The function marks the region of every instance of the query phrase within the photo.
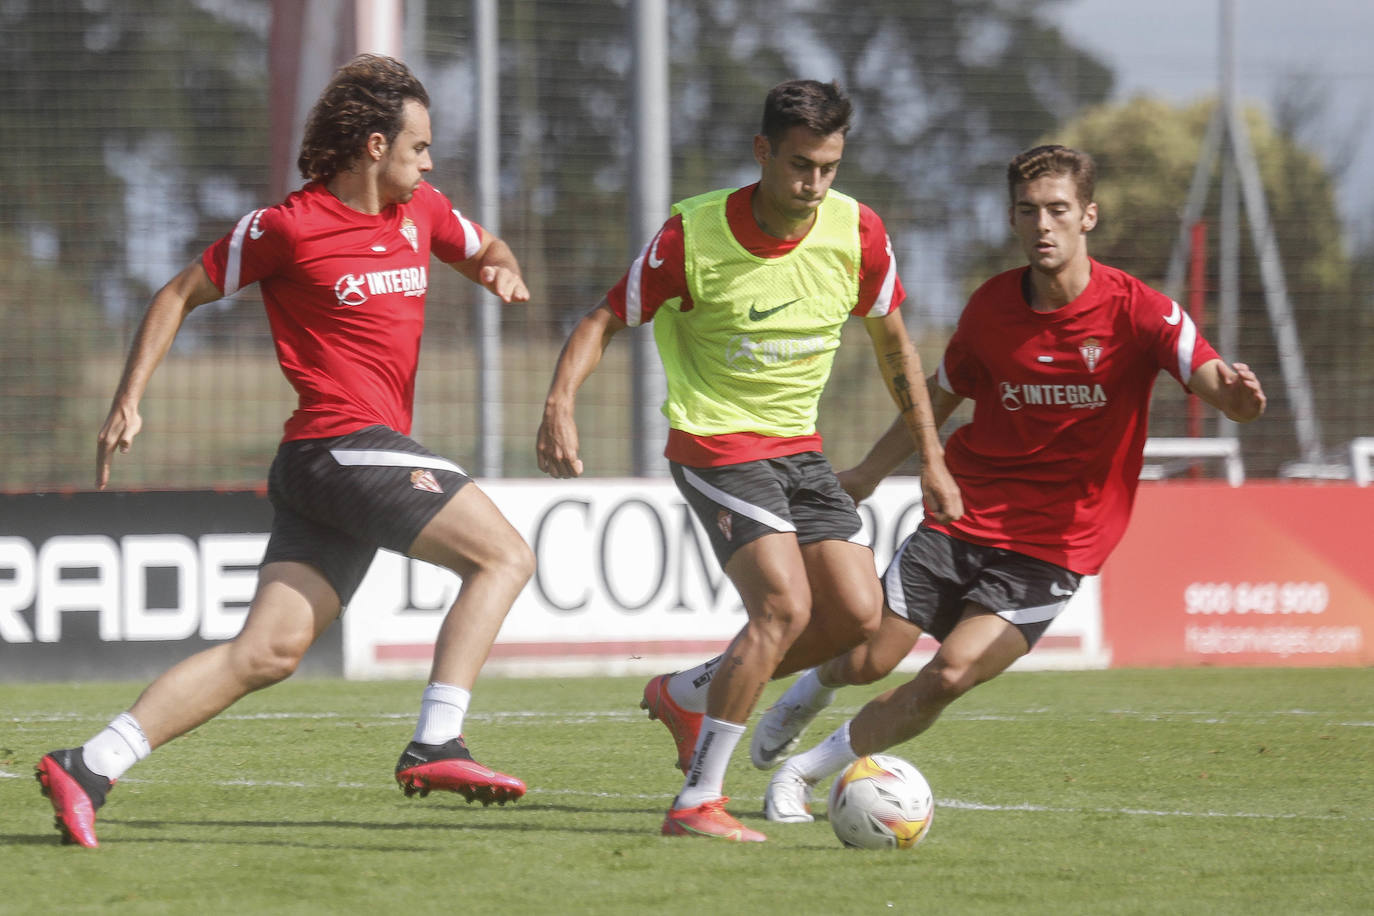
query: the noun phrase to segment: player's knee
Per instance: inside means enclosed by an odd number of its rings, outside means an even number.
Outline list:
[[[860,651],[853,654],[853,661],[850,667],[848,683],[859,685],[870,684],[882,679],[895,668],[895,664],[886,664],[880,653],[869,651]]]
[[[268,643],[258,643],[251,645],[236,646],[235,666],[242,681],[251,690],[261,689],[286,679],[295,672],[309,644],[290,640],[281,640]]]
[[[476,561],[476,571],[509,584],[514,591],[520,591],[533,575],[535,570],[535,559],[533,553],[523,539],[516,538],[507,543],[500,545]]]
[[[487,563],[487,571],[498,575],[512,583],[518,591],[532,578],[536,568],[536,560],[533,552],[523,538],[514,538],[511,543],[503,546]]]
[[[976,672],[972,666],[950,662],[946,660],[936,660],[922,669],[920,675],[929,698],[934,701],[946,703],[950,702],[966,693],[979,683]]]
[[[838,645],[848,648],[867,643],[877,635],[882,621],[883,598],[881,588],[875,579],[871,584],[862,588],[852,590],[844,604],[843,612],[840,616],[839,626],[841,631],[835,634],[835,640]]]
[[[768,596],[765,600],[758,618],[761,626],[775,634],[785,645],[789,645],[798,638],[808,625],[811,615],[809,595],[796,594],[791,592],[785,592]]]
[[[877,592],[870,606],[870,610],[856,619],[856,634],[857,638],[855,645],[870,642],[878,635],[882,621],[882,608],[881,593]]]

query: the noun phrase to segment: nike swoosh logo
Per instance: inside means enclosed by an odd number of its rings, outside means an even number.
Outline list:
[[[663,265],[664,259],[657,256],[657,247],[661,231],[654,239],[647,258],[648,264],[651,269],[657,269]]]
[[[751,304],[749,312],[749,319],[753,321],[761,320],[782,310],[797,302],[802,301],[803,296],[770,308],[761,310],[755,305]]]
[[[1182,316],[1179,304],[1176,301],[1172,303],[1172,310],[1169,315],[1164,316],[1165,323],[1175,326],[1179,324]]]
[[[790,741],[773,748],[769,748],[764,746],[760,746],[760,756],[765,760],[771,761],[780,753],[788,748]]]
[[[1056,583],[1051,583],[1049,589],[1051,596],[1062,597],[1068,597],[1074,594],[1073,590],[1067,590],[1062,588]]]

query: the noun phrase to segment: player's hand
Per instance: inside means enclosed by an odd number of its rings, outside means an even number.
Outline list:
[[[870,497],[876,488],[877,481],[862,473],[861,469],[857,466],[837,472],[837,476],[841,486],[854,502],[856,506],[866,499]]]
[[[538,430],[536,443],[537,461],[539,469],[552,477],[562,479],[581,476],[584,464],[578,456],[579,442],[577,427],[571,417],[546,412]]]
[[[505,267],[493,266],[485,266],[479,273],[479,282],[487,289],[507,304],[514,302],[529,302],[530,294],[520,274]]]
[[[104,489],[109,480],[111,463],[115,449],[126,454],[130,449],[133,439],[141,429],[142,421],[135,405],[116,404],[112,408],[98,436],[97,449],[96,489]]]
[[[925,462],[921,474],[922,495],[925,515],[932,520],[940,522],[948,522],[960,518],[964,512],[961,494],[956,483],[943,462]]]
[[[1262,415],[1268,403],[1257,376],[1247,364],[1237,362],[1228,367],[1223,364],[1221,374],[1221,395],[1226,406],[1225,413],[1231,420],[1239,422],[1248,422]]]

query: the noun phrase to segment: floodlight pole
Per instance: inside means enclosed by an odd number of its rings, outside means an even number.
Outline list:
[[[493,236],[500,236],[499,136],[498,18],[495,0],[473,0],[474,27],[473,31],[476,98],[475,164],[479,222]],[[503,469],[500,299],[483,288],[478,295],[476,311],[476,331],[478,354],[478,397],[479,473],[486,477],[502,477]]]
[[[1293,410],[1295,429],[1302,461],[1310,473],[1318,474],[1323,464],[1320,425],[1286,286],[1277,240],[1268,209],[1262,180],[1244,120],[1235,99],[1234,0],[1219,0],[1220,19],[1221,97],[1205,134],[1166,277],[1165,292],[1176,300],[1180,297],[1184,269],[1190,254],[1191,227],[1202,216],[1211,175],[1220,156],[1222,164],[1218,328],[1217,342],[1224,358],[1235,359],[1238,346],[1239,280],[1239,208],[1243,204],[1259,266],[1270,324],[1278,346],[1280,371]],[[1219,436],[1236,436],[1235,424],[1221,418]]]
[[[630,4],[633,56],[631,75],[631,119],[633,132],[631,174],[629,241],[631,256],[635,258],[667,217],[670,201],[669,102],[667,0],[635,0]],[[651,330],[643,326],[630,334],[632,353],[632,389],[631,440],[633,473],[641,477],[662,477],[668,473],[662,450],[667,434],[667,424],[660,408],[666,395],[666,385]]]

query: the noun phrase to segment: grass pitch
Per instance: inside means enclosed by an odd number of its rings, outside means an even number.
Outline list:
[[[530,792],[519,804],[483,809],[446,793],[406,800],[390,777],[413,726],[420,684],[301,680],[249,697],[220,718],[155,753],[122,779],[99,814],[100,850],[61,847],[31,770],[42,752],[82,742],[134,699],[142,684],[0,685],[0,912],[201,913],[816,913],[1366,913],[1374,896],[1374,671],[1366,670],[1189,670],[1010,673],[973,691],[923,737],[891,751],[918,764],[934,787],[938,810],[930,836],[913,852],[865,852],[841,848],[823,818],[810,825],[769,825],[759,814],[767,775],[752,769],[742,744],[726,781],[733,812],[770,841],[746,845],[657,835],[663,812],[680,784],[668,733],[636,708],[643,679],[482,680],[466,730],[477,759],[525,778]],[[876,688],[848,688],[808,733],[808,746],[853,713]]]

